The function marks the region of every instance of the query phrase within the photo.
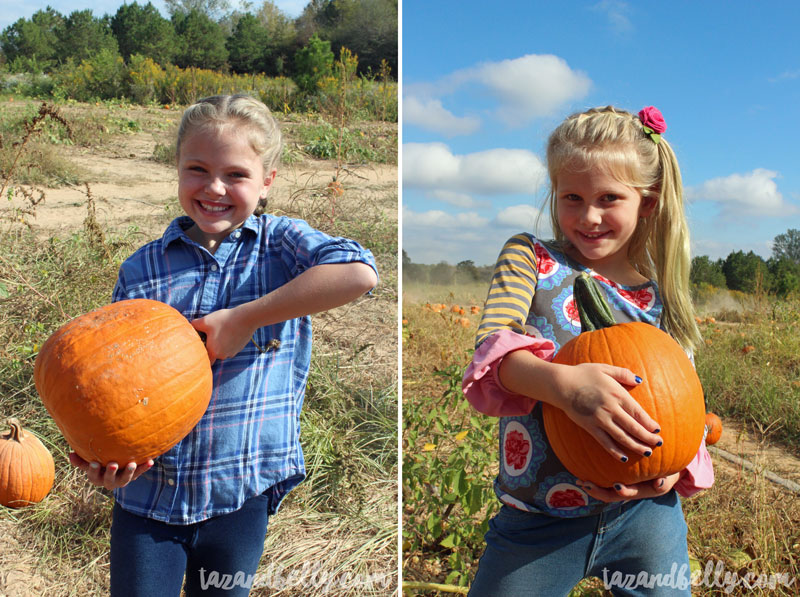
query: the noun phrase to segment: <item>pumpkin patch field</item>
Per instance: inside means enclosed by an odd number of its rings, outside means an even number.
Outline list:
[[[90,485],[83,474],[68,463],[69,445],[39,397],[35,383],[54,398],[66,428],[80,433],[85,423],[56,393],[62,380],[44,374],[57,371],[54,359],[79,348],[44,344],[60,326],[109,303],[120,263],[141,245],[157,237],[179,212],[173,142],[181,106],[136,106],[118,102],[48,104],[0,95],[0,244],[0,437],[9,431],[8,419],[19,421],[26,437],[38,438],[55,460],[53,486],[38,503],[12,508],[0,506],[0,595],[10,597],[108,595],[108,550],[112,500],[108,491]],[[300,430],[309,477],[284,502],[270,522],[263,556],[251,595],[296,596],[314,594],[315,584],[333,587],[331,595],[392,595],[397,589],[397,123],[375,121],[349,122],[341,138],[360,147],[359,152],[321,160],[313,144],[323,142],[317,132],[341,125],[327,114],[277,114],[285,140],[281,163],[264,210],[301,219],[328,233],[353,238],[374,252],[381,278],[377,289],[352,304],[313,317],[314,347]],[[94,350],[87,340],[81,356],[90,368]],[[44,373],[34,376],[34,364],[41,351]],[[35,488],[47,489],[46,471]],[[3,474],[9,452],[3,451]]]
[[[693,576],[692,595],[797,595],[800,576],[800,297],[780,299],[765,294],[727,296],[724,301],[705,296],[696,305],[704,344],[695,354],[697,373],[703,388],[707,411],[718,414],[723,432],[710,451],[715,471],[714,487],[682,501],[688,528],[689,553]],[[483,533],[499,504],[491,487],[498,470],[498,420],[473,411],[460,391],[461,375],[470,360],[481,313],[471,314],[470,305],[482,307],[487,285],[469,284],[420,284],[406,281],[403,286],[402,314],[403,394],[403,581],[407,595],[465,594],[483,549]],[[583,580],[570,596],[611,595],[598,578]],[[465,308],[465,316],[451,310],[454,304]],[[458,323],[461,317],[469,320],[468,328]]]

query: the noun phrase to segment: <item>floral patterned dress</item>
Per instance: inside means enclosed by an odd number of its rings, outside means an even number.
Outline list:
[[[586,271],[595,278],[605,293],[616,322],[640,321],[659,326],[663,307],[656,283],[651,281],[638,286],[623,286],[601,276],[570,258],[551,244],[546,244],[529,234],[518,234],[507,242],[498,260],[477,337],[475,356],[464,377],[464,389],[468,398],[479,411],[499,417],[499,474],[495,481],[495,491],[502,502],[519,509],[562,517],[588,516],[613,506],[593,499],[577,486],[575,476],[568,472],[552,450],[544,430],[541,402],[510,393],[500,384],[496,371],[503,356],[513,350],[524,348],[543,358],[549,359],[567,342],[582,331],[573,296],[574,278]],[[704,442],[697,457],[676,487],[682,495],[689,495],[714,482]],[[698,482],[698,468],[703,471]]]

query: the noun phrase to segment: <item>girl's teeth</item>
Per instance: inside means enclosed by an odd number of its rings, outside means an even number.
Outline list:
[[[217,212],[226,210],[229,207],[225,205],[218,205],[202,204],[203,208],[207,211],[213,212]]]

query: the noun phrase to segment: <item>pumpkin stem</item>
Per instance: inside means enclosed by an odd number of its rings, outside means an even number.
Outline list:
[[[21,424],[19,420],[15,418],[8,418],[7,423],[11,429],[9,434],[8,439],[13,441],[20,442],[24,437],[23,429]]]
[[[615,325],[616,323],[603,291],[592,277],[583,271],[575,280],[573,290],[575,303],[579,313],[582,331],[594,331]]]

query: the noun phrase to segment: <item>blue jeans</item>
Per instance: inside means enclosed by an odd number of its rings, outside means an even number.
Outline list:
[[[490,528],[486,535],[486,547],[469,593],[470,597],[524,597],[533,596],[554,597],[566,595],[582,578],[598,576],[615,595],[638,596],[675,596],[692,594],[686,537],[687,529],[679,499],[675,491],[655,499],[633,500],[595,516],[575,518],[558,518],[523,511],[504,505],[490,523]]]
[[[113,511],[110,557],[111,571],[111,596],[116,597],[180,597],[185,574],[186,578],[186,595],[238,597],[249,595],[249,581],[256,572],[262,554],[268,521],[269,496],[262,494],[247,500],[239,510],[190,525],[173,525],[132,514],[115,504]]]

